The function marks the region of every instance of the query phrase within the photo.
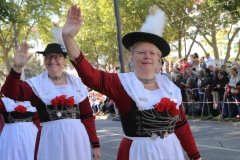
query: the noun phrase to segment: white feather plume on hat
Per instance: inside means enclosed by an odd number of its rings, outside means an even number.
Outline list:
[[[51,30],[53,34],[56,44],[57,43],[65,47],[65,45],[63,41],[62,34],[62,28],[60,27],[56,24],[54,24],[54,26]]]
[[[141,32],[145,32],[154,34],[160,36],[161,38],[164,30],[164,29],[166,17],[165,16],[165,12],[161,11],[158,6],[154,5],[155,6],[150,7],[149,11],[150,13],[150,15],[148,15],[144,24],[142,25]]]

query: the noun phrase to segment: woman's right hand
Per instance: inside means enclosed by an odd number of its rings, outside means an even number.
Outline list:
[[[29,47],[27,43],[28,42],[22,42],[20,46],[18,46],[14,55],[14,62],[13,67],[15,71],[20,72],[21,72],[23,67],[28,63],[32,56],[33,55],[28,55],[28,51]]]
[[[64,25],[62,31],[62,36],[66,38],[67,37],[69,37],[74,38],[78,33],[82,25],[83,20],[82,19],[81,11],[80,7],[79,7],[76,5],[72,5],[70,9],[68,11],[66,23]]]

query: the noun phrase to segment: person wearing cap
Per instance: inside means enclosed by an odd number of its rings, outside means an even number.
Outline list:
[[[19,101],[15,101],[9,98],[5,97],[0,97],[0,112],[3,116],[3,121],[5,125],[3,127],[2,133],[0,133],[0,160],[34,160],[34,151],[38,129],[40,128],[40,124],[36,110],[36,108],[31,105],[29,101],[25,101],[21,102]]]
[[[161,159],[180,160],[184,159],[182,148],[183,147],[187,153],[190,159],[200,159],[201,157],[196,146],[193,135],[187,122],[184,113],[181,103],[182,99],[180,89],[169,80],[165,75],[155,74],[155,70],[161,57],[165,57],[169,54],[170,50],[169,44],[162,38],[158,35],[147,32],[155,29],[146,30],[149,27],[143,26],[141,32],[134,32],[126,34],[122,40],[124,47],[131,52],[131,62],[134,68],[134,72],[124,73],[107,73],[94,68],[91,65],[84,57],[77,44],[74,38],[78,33],[82,25],[81,9],[77,5],[72,5],[68,12],[67,19],[62,30],[63,39],[70,59],[76,69],[84,84],[93,89],[107,96],[114,101],[118,109],[124,134],[124,138],[122,140],[118,151],[117,160],[157,160]],[[164,13],[155,6],[150,10],[155,12],[146,18],[156,24],[145,24],[151,27],[156,26],[158,31],[163,29],[163,22]]]
[[[44,55],[44,64],[47,69],[37,76],[26,80],[26,81],[19,83],[22,68],[27,64],[31,57],[28,54],[28,44],[24,41],[17,50],[14,56],[14,64],[2,88],[2,92],[4,95],[16,100],[27,100],[31,102],[33,106],[36,106],[42,128],[38,132],[35,150],[35,155],[34,159],[41,160],[91,160],[91,146],[93,149],[93,155],[95,160],[99,160],[101,156],[100,149],[99,140],[96,133],[95,122],[95,118],[89,103],[87,88],[83,84],[79,77],[76,77],[64,71],[63,67],[66,63],[66,59],[67,53],[64,46],[57,43],[52,43],[48,44],[44,51],[38,51],[37,53]]]

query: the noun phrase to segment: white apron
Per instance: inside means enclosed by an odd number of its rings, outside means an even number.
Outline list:
[[[38,130],[36,126],[33,122],[20,122],[16,123],[5,123],[5,125],[3,128],[0,138],[0,160],[33,160],[34,158],[34,151],[35,147],[36,137]],[[19,104],[23,105],[28,107],[27,111],[31,111],[34,112],[36,111],[35,107],[30,106],[30,102],[20,102],[16,103],[12,100],[8,98],[2,98],[3,101],[5,105],[6,110],[9,112],[13,111],[15,107]]]
[[[38,160],[91,160],[91,156],[90,143],[88,135],[84,126],[79,119],[61,119],[63,120],[58,120],[47,122],[41,123],[42,127],[38,152],[37,159]]]

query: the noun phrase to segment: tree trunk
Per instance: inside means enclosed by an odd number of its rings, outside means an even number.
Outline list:
[[[228,36],[229,42],[228,40],[227,50],[224,62],[225,63],[229,60],[231,48],[232,43],[237,33],[239,32],[240,28],[236,28],[236,29],[233,33],[230,39],[229,40],[229,36],[230,32],[229,32]]]
[[[178,36],[179,34],[178,39],[178,57],[181,58],[182,56],[181,52],[182,48],[182,42],[181,38],[182,32],[181,31],[177,32],[179,33]]]
[[[213,24],[212,22],[211,30],[212,38],[212,45],[214,56],[215,59],[218,60],[219,60],[219,55],[217,43],[216,37],[216,33],[215,20]]]
[[[240,52],[240,39],[238,42],[238,52],[236,57],[234,61],[239,61],[238,56],[239,58]]]

